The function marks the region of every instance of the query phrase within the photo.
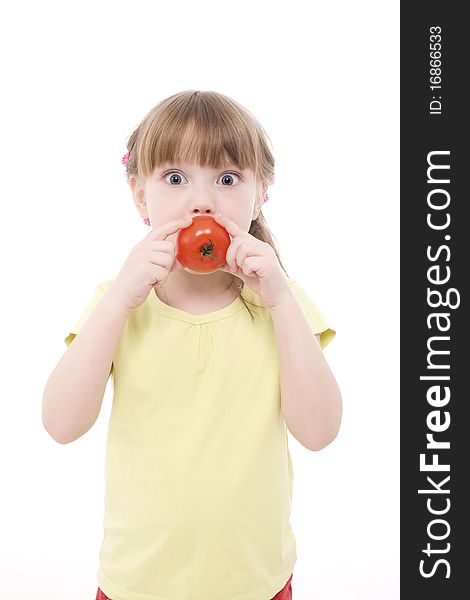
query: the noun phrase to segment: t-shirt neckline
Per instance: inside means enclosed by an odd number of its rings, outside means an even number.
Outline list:
[[[149,295],[150,305],[152,309],[161,315],[191,324],[201,324],[227,318],[239,312],[244,306],[244,304],[239,295],[228,305],[220,309],[206,313],[200,314],[193,314],[169,305],[163,302],[158,296],[154,287]],[[246,284],[242,289],[241,294],[244,295]]]

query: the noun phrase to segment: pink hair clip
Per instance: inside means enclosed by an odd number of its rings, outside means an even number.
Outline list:
[[[266,193],[264,198],[264,202],[262,203],[266,203],[269,199],[268,194]]]
[[[130,160],[130,152],[126,152],[122,158],[122,164],[127,165]]]

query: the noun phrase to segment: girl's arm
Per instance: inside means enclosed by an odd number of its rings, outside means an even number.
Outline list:
[[[293,293],[281,304],[271,310],[280,361],[281,410],[288,429],[299,442],[310,450],[320,450],[333,441],[339,430],[342,413],[342,399],[340,390],[321,349],[320,343],[313,333]]]
[[[97,305],[62,357],[48,379],[43,394],[42,417],[44,427],[54,440],[63,444],[76,440],[90,429],[98,417],[117,345],[129,312],[114,296],[111,288]]]

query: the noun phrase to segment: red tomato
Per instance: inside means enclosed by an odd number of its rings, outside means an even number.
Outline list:
[[[226,229],[219,224],[209,215],[200,215],[193,218],[193,222],[189,227],[182,229],[178,232],[176,247],[176,257],[183,266],[197,272],[206,273],[212,272],[225,265],[226,252],[231,242],[231,239]]]

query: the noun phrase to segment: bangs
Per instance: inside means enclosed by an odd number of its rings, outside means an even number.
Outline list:
[[[259,168],[259,157],[261,152],[259,135],[252,122],[250,114],[244,114],[243,109],[230,100],[219,95],[209,97],[196,93],[179,97],[171,97],[156,107],[143,124],[137,153],[142,175],[146,178],[153,173],[154,169],[167,163],[188,162],[215,169],[221,169],[233,164],[241,170],[250,169],[256,174]]]

